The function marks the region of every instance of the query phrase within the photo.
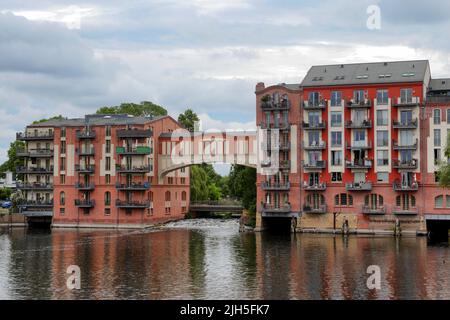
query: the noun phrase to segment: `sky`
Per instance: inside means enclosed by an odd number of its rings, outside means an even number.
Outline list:
[[[0,162],[5,161],[9,143],[15,139],[15,133],[34,120],[60,114],[70,117],[78,117],[94,112],[101,106],[148,100],[161,105],[175,118],[188,107],[199,114],[204,129],[249,129],[255,126],[255,102],[254,89],[257,82],[263,82],[267,85],[282,83],[299,83],[312,65],[358,62],[429,59],[433,78],[450,77],[450,1],[386,0],[329,0],[319,1],[283,0],[279,1],[259,0],[238,0],[216,1],[210,0],[90,1],[44,0],[40,1],[0,0]],[[227,166],[217,167],[221,173],[226,172]],[[379,9],[379,15],[373,11],[373,6]]]

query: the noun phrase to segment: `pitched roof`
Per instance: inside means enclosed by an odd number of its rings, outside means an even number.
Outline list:
[[[433,79],[430,81],[429,90],[430,91],[450,91],[450,78],[442,78],[440,79]]]
[[[379,62],[371,63],[340,64],[315,66],[311,67],[302,82],[302,87],[323,86],[334,86],[341,85],[364,84],[390,83],[407,82],[423,82],[429,70],[429,64],[428,60],[416,60],[412,61]]]

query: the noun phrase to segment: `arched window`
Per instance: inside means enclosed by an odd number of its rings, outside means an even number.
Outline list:
[[[440,195],[436,197],[435,198],[435,208],[442,208],[443,206],[443,197],[444,196]]]
[[[180,200],[185,201],[186,199],[186,195],[187,195],[185,191],[182,191],[181,197],[182,199]]]
[[[382,196],[377,194],[370,194],[365,196],[364,201],[365,206],[368,206],[375,209],[376,208],[383,206],[384,202],[384,200]]]
[[[349,194],[343,193],[339,194],[336,194],[335,197],[335,205],[344,206],[353,206],[353,196]]]
[[[61,192],[60,193],[60,205],[65,205],[65,192],[63,191]]]
[[[171,200],[171,196],[170,191],[166,191],[165,194],[165,201],[170,201]]]
[[[111,203],[111,195],[109,191],[106,191],[104,197],[105,205],[110,205]]]

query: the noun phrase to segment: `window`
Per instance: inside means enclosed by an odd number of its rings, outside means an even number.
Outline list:
[[[111,136],[111,127],[112,126],[108,125],[106,127],[106,136],[109,137]]]
[[[105,160],[105,169],[106,171],[110,171],[111,169],[111,157],[106,157]]]
[[[366,131],[364,130],[354,130],[354,145],[357,146],[363,146],[365,145],[365,141]]]
[[[342,164],[342,152],[340,151],[331,151],[331,165],[336,166],[338,166]]]
[[[106,140],[105,151],[105,153],[110,153],[111,151],[111,140]]]
[[[387,105],[388,103],[388,90],[378,90],[377,93],[377,104],[382,105]]]
[[[66,152],[66,141],[61,141],[61,154],[65,154]]]
[[[171,196],[170,191],[166,191],[165,194],[165,201],[170,201],[171,200]]]
[[[331,127],[341,127],[342,125],[342,113],[340,112],[331,112]]]
[[[109,206],[111,203],[111,193],[108,191],[106,191],[104,197],[105,205]]]
[[[105,216],[109,216],[111,213],[111,208],[105,208],[104,210],[104,214]]]
[[[173,177],[168,177],[168,184],[173,184]]]
[[[450,109],[447,109],[447,114],[446,119],[447,123],[450,123]]]
[[[354,96],[354,102],[357,103],[363,102],[365,99],[365,95],[364,90],[355,90],[354,93],[353,98]]]
[[[181,184],[185,184],[186,182],[185,183],[185,178],[184,177],[180,179],[181,181],[180,182]]]
[[[334,147],[338,147],[342,145],[342,132],[331,132],[331,146]]]
[[[380,130],[378,131],[377,132],[377,146],[380,147],[387,147],[389,142],[388,139],[388,131],[386,130]]]
[[[434,149],[434,164],[437,165],[438,165],[441,159],[441,150],[439,149]]]
[[[436,124],[440,124],[441,122],[441,113],[440,109],[434,109],[433,112],[433,123]]]
[[[184,167],[180,169],[181,174],[182,173],[185,173],[185,169],[187,168]]]
[[[64,127],[62,128],[61,129],[61,137],[66,137],[66,128]]]
[[[313,111],[309,111],[311,112],[308,112],[308,122],[310,126],[317,126],[320,122],[320,112]]]
[[[384,166],[389,164],[388,153],[388,151],[386,150],[378,150],[377,153],[377,165],[380,166]]]
[[[436,183],[439,183],[439,173],[438,172],[434,172],[434,175],[435,179],[434,179]]]
[[[313,104],[314,105],[318,105],[320,98],[320,96],[319,92],[310,92],[309,95],[309,103]]]
[[[412,89],[410,88],[405,88],[400,90],[400,99],[401,103],[411,103],[412,101]]]
[[[342,193],[340,194],[335,196],[335,204],[342,206],[352,206],[353,204],[353,199],[352,195],[348,194]]]
[[[387,172],[378,172],[377,175],[377,181],[380,182],[386,183],[389,182],[389,173]]]
[[[364,205],[369,207],[373,209],[379,208],[383,206],[384,202],[383,196],[375,194],[369,194],[371,195],[366,195],[364,199]]]
[[[319,131],[310,131],[309,130],[308,135],[309,146],[315,145],[319,145],[321,139],[320,138],[321,132]]]
[[[342,173],[340,172],[332,172],[331,175],[332,177],[331,181],[334,182],[342,182]]]
[[[436,197],[435,198],[435,208],[443,208],[443,196],[441,195]]]
[[[65,192],[63,191],[61,192],[60,193],[60,205],[65,205]]]
[[[434,146],[436,147],[440,147],[441,145],[441,133],[440,129],[434,129]]]
[[[341,106],[342,104],[342,93],[339,91],[332,91],[331,94],[331,106],[335,107],[336,106]]]
[[[62,174],[60,176],[60,184],[65,184],[65,176],[66,175]]]
[[[446,195],[446,208],[450,208],[450,195]]]
[[[181,198],[182,201],[186,201],[186,199],[187,195],[186,197],[187,193],[184,191],[182,191]]]
[[[105,182],[106,184],[110,184],[111,182],[111,175],[110,174],[106,174],[105,177]]]
[[[65,215],[65,208],[61,207],[60,210],[60,215],[63,216]]]
[[[387,126],[388,124],[388,110],[377,110],[377,125],[380,126]]]
[[[61,157],[60,160],[60,169],[61,171],[65,171],[65,158]]]

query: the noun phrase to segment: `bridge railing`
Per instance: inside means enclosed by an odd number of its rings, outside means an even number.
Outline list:
[[[242,206],[242,204],[239,200],[231,199],[222,199],[220,200],[212,200],[196,201],[192,201],[190,202],[190,206],[202,206],[200,205],[215,206],[227,205],[236,206]]]

